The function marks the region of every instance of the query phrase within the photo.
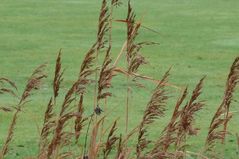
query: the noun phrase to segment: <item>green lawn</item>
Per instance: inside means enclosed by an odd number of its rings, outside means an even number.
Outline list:
[[[182,87],[188,85],[191,91],[202,76],[207,75],[201,99],[206,101],[206,107],[198,113],[196,123],[201,130],[197,137],[189,138],[190,150],[195,151],[202,148],[211,118],[221,101],[224,91],[224,86],[230,66],[235,57],[239,55],[239,1],[235,0],[183,0],[179,1],[171,0],[138,0],[133,3],[138,19],[142,19],[143,25],[158,31],[159,35],[142,28],[140,32],[139,40],[159,42],[159,46],[146,47],[142,50],[150,64],[141,68],[140,72],[159,79],[168,68],[173,65],[170,82]],[[20,116],[17,125],[13,143],[7,158],[19,158],[31,156],[37,153],[39,133],[38,127],[41,127],[44,111],[51,94],[51,81],[53,73],[55,60],[58,51],[61,47],[63,51],[63,65],[66,69],[64,80],[61,93],[69,87],[77,77],[80,65],[85,53],[95,40],[97,29],[97,21],[101,0],[50,0],[46,1],[28,0],[1,0],[0,5],[0,77],[7,77],[15,81],[19,88],[19,94],[23,89],[27,79],[33,69],[40,64],[47,62],[49,77],[43,85],[43,89],[35,94]],[[124,113],[126,85],[126,78],[118,75],[113,81],[114,86],[111,90],[114,96],[109,99],[108,110],[112,111],[108,117],[109,122],[120,116],[119,130],[124,130]],[[142,117],[144,109],[150,97],[150,93],[155,85],[146,81],[147,90],[142,90],[134,87],[131,99],[130,118],[130,127],[136,126]],[[173,88],[169,88],[174,98],[170,98],[168,105],[168,110],[165,117],[158,120],[149,133],[150,138],[155,139],[168,121],[177,98],[180,92]],[[231,134],[227,138],[228,142],[225,149],[227,158],[236,158],[236,148],[235,133],[239,131],[239,114],[235,113],[230,125]],[[115,22],[113,26],[113,57],[117,55],[126,37],[124,24]],[[4,141],[12,114],[0,112],[0,144]],[[92,97],[93,90],[91,86],[87,93],[86,113],[90,114],[93,106]],[[114,15],[115,19],[122,19],[126,17],[127,6],[125,2],[122,7],[117,9]],[[6,96],[0,96],[0,105],[12,104],[16,101]],[[232,111],[238,111],[238,103],[234,102],[232,106]]]

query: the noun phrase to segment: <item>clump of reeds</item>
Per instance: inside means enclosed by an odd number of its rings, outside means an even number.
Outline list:
[[[188,136],[197,135],[199,128],[195,128],[195,114],[204,107],[205,102],[199,99],[202,89],[204,78],[199,81],[187,103],[185,101],[189,91],[186,87],[177,101],[171,118],[159,137],[155,142],[151,141],[149,137],[149,127],[157,118],[165,116],[166,104],[169,94],[167,87],[180,88],[176,86],[168,83],[169,70],[166,72],[161,80],[155,80],[154,78],[139,74],[138,71],[141,65],[146,64],[146,61],[140,52],[143,45],[148,45],[154,43],[144,42],[137,43],[136,40],[142,22],[136,22],[135,17],[136,17],[129,0],[127,18],[124,20],[115,20],[126,23],[127,27],[127,38],[118,56],[113,64],[111,55],[113,46],[112,41],[112,28],[114,7],[119,6],[122,2],[119,0],[111,0],[109,4],[107,0],[102,0],[102,4],[99,15],[97,37],[96,41],[86,54],[81,65],[78,77],[66,92],[63,101],[60,106],[57,101],[63,80],[64,71],[62,68],[61,49],[56,60],[52,89],[53,93],[49,100],[44,116],[43,125],[40,134],[38,159],[61,159],[65,158],[92,159],[102,158],[106,159],[110,158],[121,159],[131,158],[150,159],[179,159],[183,158],[187,155],[195,156],[200,158],[209,159],[200,152],[190,152],[186,151],[187,142]],[[214,116],[211,122],[206,142],[206,152],[210,151],[216,153],[215,144],[219,141],[224,144],[227,131],[228,123],[232,116],[230,112],[230,107],[235,89],[239,79],[239,58],[236,58],[228,75],[224,97],[222,102]],[[127,92],[125,121],[126,133],[118,132],[118,120],[115,120],[111,126],[105,128],[103,124],[110,111],[101,109],[101,100],[105,100],[105,106],[108,97],[113,94],[109,90],[112,86],[113,77],[118,73],[122,73],[127,76]],[[137,126],[128,132],[129,104],[130,87],[129,83],[132,78],[134,80],[138,78],[152,81],[157,84],[153,92],[150,100],[146,106],[142,119]],[[33,90],[38,89],[42,80],[46,76],[43,71],[46,65],[40,65],[33,73],[29,79],[26,86],[15,107],[0,107],[0,110],[6,112],[15,111],[8,132],[7,136],[0,153],[0,159],[4,158],[7,153],[14,134],[14,129],[16,125],[18,116],[31,95]],[[85,114],[84,96],[87,92],[87,87],[90,83],[94,83],[94,109],[89,108],[91,111],[90,116]],[[0,78],[0,94],[7,93],[17,97],[17,88],[14,82],[6,78]],[[127,63],[126,70],[116,66],[124,52]],[[84,150],[81,152],[72,152],[71,147],[75,144]],[[100,52],[105,53],[101,66],[98,56]],[[136,141],[136,146],[129,146],[129,141]],[[84,145],[79,144],[81,139],[84,139]],[[95,80],[90,78],[95,72]],[[89,125],[85,126],[87,120]],[[215,157],[209,154],[208,157]]]
[[[78,79],[76,80],[66,94],[63,102],[61,106],[61,109],[58,116],[53,112],[53,108],[56,104],[56,99],[59,93],[59,89],[61,84],[63,80],[63,71],[61,65],[61,51],[58,55],[56,62],[54,79],[53,80],[53,96],[50,100],[47,106],[45,113],[45,117],[41,133],[40,144],[40,150],[38,158],[46,158],[65,156],[70,154],[68,153],[59,154],[59,151],[61,147],[68,144],[72,136],[72,133],[63,130],[68,121],[75,117],[75,132],[76,142],[78,139],[81,131],[87,118],[83,116],[83,96],[85,92],[86,86],[91,80],[87,78],[95,71],[92,68],[95,57],[95,45],[94,44],[90,50],[87,53],[82,63]],[[72,102],[78,100],[78,104],[73,106]],[[53,133],[53,136],[49,140],[50,133]],[[76,98],[80,95],[80,99]]]
[[[71,133],[65,132],[63,130],[65,126],[66,123],[71,119],[76,116],[74,109],[72,111],[72,102],[75,101],[75,93],[79,94],[82,91],[79,86],[81,81],[79,80],[77,80],[71,87],[67,92],[64,99],[63,103],[62,103],[59,115],[58,115],[54,131],[53,130],[53,135],[52,140],[51,140],[47,150],[47,155],[49,159],[52,155],[53,156],[55,157],[59,155],[58,152],[59,146],[61,146],[65,144],[67,144],[68,140],[67,140],[71,135]]]
[[[59,155],[57,150],[61,147],[60,146],[68,144],[69,140],[69,139],[72,135],[70,133],[63,131],[64,128],[67,122],[74,117],[76,117],[75,122],[75,129],[76,139],[80,138],[79,137],[80,130],[82,129],[83,123],[83,122],[87,119],[83,117],[83,95],[85,91],[86,84],[87,85],[90,81],[88,78],[89,74],[90,75],[94,72],[91,68],[94,57],[92,56],[94,47],[92,47],[88,53],[86,55],[81,67],[79,78],[76,80],[66,94],[63,103],[62,103],[60,112],[57,118],[55,128],[53,132],[53,136],[51,141],[49,145],[48,144],[47,155],[48,157],[55,156],[55,157]],[[77,108],[74,108],[73,101],[77,100],[77,96],[79,96],[80,94],[80,100],[79,100]]]

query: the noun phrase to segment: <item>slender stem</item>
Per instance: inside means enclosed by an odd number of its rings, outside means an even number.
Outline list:
[[[114,67],[118,64],[119,60],[123,54],[125,50],[127,45],[127,41],[125,41],[122,47],[120,52],[117,57],[113,65]]]
[[[112,27],[113,13],[113,9],[114,7],[112,3],[111,5],[110,9],[110,13],[109,17],[110,15],[109,20],[109,47],[113,46],[112,45]]]
[[[161,82],[161,80],[154,79],[153,77],[147,76],[142,75],[137,73],[131,72],[131,74],[130,74],[125,70],[119,67],[117,67],[113,70],[116,72],[122,73],[123,74],[127,76],[131,76],[143,79],[147,81],[153,82],[153,83],[157,84]],[[163,82],[162,85],[167,86],[183,91],[184,88],[170,83],[168,82]]]
[[[129,97],[130,93],[129,84],[129,76],[127,76],[127,90],[126,94],[127,92],[126,97],[126,134],[128,131],[128,125],[129,111]]]
[[[98,83],[97,85],[98,73],[98,67],[97,69],[98,65],[98,54],[99,50],[97,48],[96,57],[96,65],[95,80],[94,95],[94,109],[95,109],[98,103],[97,100],[97,89]]]
[[[87,145],[87,142],[89,130],[92,120],[92,118],[94,115],[93,113],[90,117],[90,120],[87,127],[87,130],[85,138],[84,146],[84,150],[83,155],[86,156],[87,152],[87,147],[86,149]]]

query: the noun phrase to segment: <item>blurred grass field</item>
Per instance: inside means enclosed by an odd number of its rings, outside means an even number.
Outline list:
[[[201,99],[206,101],[206,107],[198,113],[196,124],[201,130],[197,137],[189,137],[189,151],[196,151],[204,145],[205,138],[211,118],[221,101],[224,91],[224,87],[229,69],[235,57],[239,55],[239,1],[235,0],[184,0],[178,1],[170,0],[166,1],[160,0],[134,0],[133,5],[138,19],[142,19],[143,25],[158,31],[159,35],[142,27],[138,40],[159,42],[160,45],[143,48],[143,53],[147,58],[149,64],[141,68],[140,73],[159,79],[168,68],[172,66],[170,82],[181,87],[189,86],[191,91],[202,76],[207,75],[205,82]],[[58,50],[62,47],[63,55],[63,66],[66,70],[61,94],[69,87],[77,77],[80,65],[85,53],[95,40],[96,36],[98,16],[101,0],[51,0],[47,1],[27,0],[1,0],[0,5],[0,77],[7,77],[15,81],[19,88],[19,94],[23,90],[27,79],[33,69],[40,64],[47,62],[49,76],[40,92],[35,93],[30,103],[26,105],[25,109],[20,116],[17,125],[13,143],[8,158],[19,158],[36,155],[38,149],[39,129],[42,124],[43,114],[48,101],[51,95],[51,80],[53,75],[55,60]],[[120,117],[119,127],[124,131],[124,115],[126,80],[124,76],[117,76],[113,81],[112,98],[110,98],[107,110],[113,112],[107,117],[110,122],[116,117]],[[155,85],[149,82],[144,82],[146,90],[133,87],[133,92],[131,97],[130,118],[130,127],[136,126],[142,117],[144,109],[150,97],[150,93]],[[235,114],[230,124],[230,133],[225,149],[226,158],[236,158],[236,142],[235,133],[239,131],[238,121],[239,123],[238,103],[234,102],[231,107]],[[168,103],[168,110],[165,117],[160,119],[149,132],[150,138],[155,139],[168,121],[180,91],[174,88],[169,88],[172,96]],[[113,22],[113,56],[116,57],[126,37],[126,28],[123,23]],[[12,114],[0,112],[0,144],[4,139]],[[114,19],[122,19],[126,17],[127,6],[125,2],[114,14]],[[92,111],[92,96],[93,90],[90,86],[87,93],[86,114]],[[0,105],[14,104],[15,100],[7,96],[0,96]],[[121,61],[120,65],[125,64]]]

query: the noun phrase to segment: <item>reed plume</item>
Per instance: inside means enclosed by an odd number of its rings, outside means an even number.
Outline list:
[[[64,71],[62,70],[61,57],[61,51],[60,49],[58,56],[56,60],[55,71],[53,83],[53,88],[54,98],[54,102],[59,93],[60,86],[63,80],[63,75]]]
[[[81,65],[79,76],[80,77],[78,77],[80,81],[85,81],[85,83],[84,85],[80,85],[81,89],[82,89],[82,93],[80,95],[80,99],[77,106],[77,112],[76,110],[77,115],[75,121],[75,127],[74,125],[75,131],[75,135],[76,143],[78,140],[80,135],[80,131],[82,130],[84,123],[85,122],[87,118],[83,117],[84,107],[83,108],[84,95],[86,88],[86,87],[91,81],[89,78],[89,76],[93,74],[94,70],[92,67],[93,67],[93,62],[95,61],[96,45],[95,43],[86,54],[83,61]]]
[[[166,126],[161,134],[160,138],[157,140],[154,147],[150,153],[151,156],[157,156],[162,158],[166,156],[164,155],[171,156],[172,156],[172,153],[168,152],[169,147],[174,143],[176,143],[177,139],[177,133],[178,129],[177,123],[181,113],[180,107],[185,99],[187,95],[187,87],[183,92],[182,96],[180,97],[176,103],[172,116],[167,126]]]
[[[97,104],[97,85],[98,83],[96,82],[98,78],[98,62],[99,64],[98,56],[101,49],[105,47],[105,43],[108,41],[106,37],[109,30],[111,31],[109,27],[110,17],[109,9],[108,8],[107,2],[106,0],[102,0],[102,4],[99,17],[98,24],[97,40],[96,43],[96,63],[95,61],[96,66],[95,79],[94,98],[94,109],[96,108]],[[111,34],[110,32],[108,37],[111,38]],[[108,44],[111,45],[111,42]]]
[[[108,49],[106,53],[105,57],[101,70],[99,77],[98,84],[98,88],[97,105],[100,99],[108,98],[106,97],[113,95],[109,92],[108,91],[104,92],[102,92],[106,89],[110,88],[111,86],[111,81],[114,75],[114,67],[111,67],[110,65],[112,61],[110,57],[110,54],[111,48],[108,48]]]
[[[107,138],[107,140],[104,146],[103,151],[103,158],[106,159],[108,158],[108,156],[112,150],[114,145],[115,145],[116,141],[120,139],[117,137],[116,138],[115,131],[117,130],[116,123],[117,125],[117,121],[116,120],[111,128]]]
[[[196,135],[198,129],[193,127],[194,121],[194,117],[195,113],[201,109],[204,105],[205,104],[201,101],[197,101],[198,97],[200,96],[204,77],[199,82],[196,86],[189,101],[181,110],[180,107],[185,99],[187,95],[187,88],[184,90],[182,95],[178,100],[175,106],[175,108],[170,121],[168,125],[166,126],[161,134],[161,136],[156,142],[154,147],[150,153],[147,155],[154,158],[162,159],[165,158],[181,158],[185,155],[184,148],[184,143],[186,140],[186,136],[189,135]],[[169,149],[172,144],[176,144],[176,150],[171,152]]]
[[[144,150],[148,145],[151,141],[147,140],[146,137],[147,129],[148,125],[152,124],[154,121],[156,119],[163,116],[166,109],[166,102],[168,98],[164,83],[167,83],[167,81],[169,74],[169,69],[164,75],[161,81],[157,86],[155,89],[151,98],[144,113],[144,115],[139,127],[138,141],[136,146],[137,158],[139,158],[143,156],[141,155]]]
[[[198,100],[199,97],[201,93],[204,79],[206,78],[204,77],[203,77],[196,86],[189,101],[182,109],[180,116],[179,121],[177,125],[178,128],[176,145],[176,150],[180,150],[184,151],[184,148],[187,135],[197,135],[197,133],[199,129],[194,127],[193,125],[195,121],[195,119],[194,117],[196,112],[202,109],[204,105],[205,105],[203,101]]]
[[[85,79],[95,71],[92,69],[93,65],[93,62],[95,62],[95,58],[96,54],[95,56],[96,48],[96,44],[94,44],[89,50],[86,54],[80,68],[79,77],[79,79]]]
[[[130,74],[137,72],[137,71],[140,65],[145,64],[145,59],[139,52],[139,51],[141,47],[135,43],[135,40],[138,34],[138,31],[140,27],[140,23],[135,24],[135,18],[136,16],[132,9],[130,0],[128,2],[128,11],[126,20],[127,28],[127,37],[126,50],[127,68],[128,75],[127,76],[127,83],[126,102],[126,133],[128,130],[128,120],[129,108],[129,104],[130,86],[129,87]]]
[[[57,57],[55,66],[55,70],[53,82],[53,88],[52,86],[53,92],[53,97],[51,97],[48,103],[46,111],[45,110],[43,125],[40,136],[40,140],[39,147],[40,147],[38,157],[40,159],[46,158],[47,152],[47,147],[49,143],[48,138],[50,134],[53,130],[55,127],[55,123],[56,125],[55,118],[54,120],[55,115],[53,111],[53,109],[56,104],[56,98],[58,97],[59,93],[60,86],[63,80],[63,74],[61,58],[61,50],[60,50]]]
[[[97,49],[99,52],[99,49],[103,48],[106,42],[107,42],[106,35],[106,34],[109,30],[109,19],[110,15],[109,14],[109,10],[107,5],[107,1],[106,0],[102,0],[102,4],[99,17],[98,24],[97,41]]]
[[[141,23],[135,23],[135,18],[136,16],[131,6],[130,1],[128,3],[128,12],[126,20],[127,24],[127,51],[126,55],[128,64],[128,73],[137,72],[138,69],[140,65],[145,64],[145,59],[139,52],[142,47],[143,43],[135,43],[135,40],[138,34],[138,31],[141,25]]]
[[[225,136],[227,132],[227,127],[228,123],[232,117],[232,115],[230,112],[230,107],[233,97],[233,92],[234,92],[239,80],[239,57],[237,57],[234,61],[231,67],[227,80],[225,88],[224,96],[222,101],[216,112],[213,117],[211,122],[206,140],[205,147],[205,151],[213,152],[213,150],[217,141],[221,140],[221,141],[223,144],[225,140]]]
[[[16,126],[18,115],[19,117],[19,114],[23,108],[28,99],[32,94],[33,90],[35,90],[39,89],[42,79],[47,77],[44,71],[46,65],[40,65],[40,66],[36,68],[30,77],[22,94],[20,99],[18,103],[15,107],[16,110],[14,114],[8,130],[7,136],[3,144],[0,154],[0,158],[3,159],[7,153],[9,149],[9,146],[13,138],[15,126]],[[5,79],[1,79],[4,81],[8,81],[9,84],[16,88],[16,86],[15,84]]]

